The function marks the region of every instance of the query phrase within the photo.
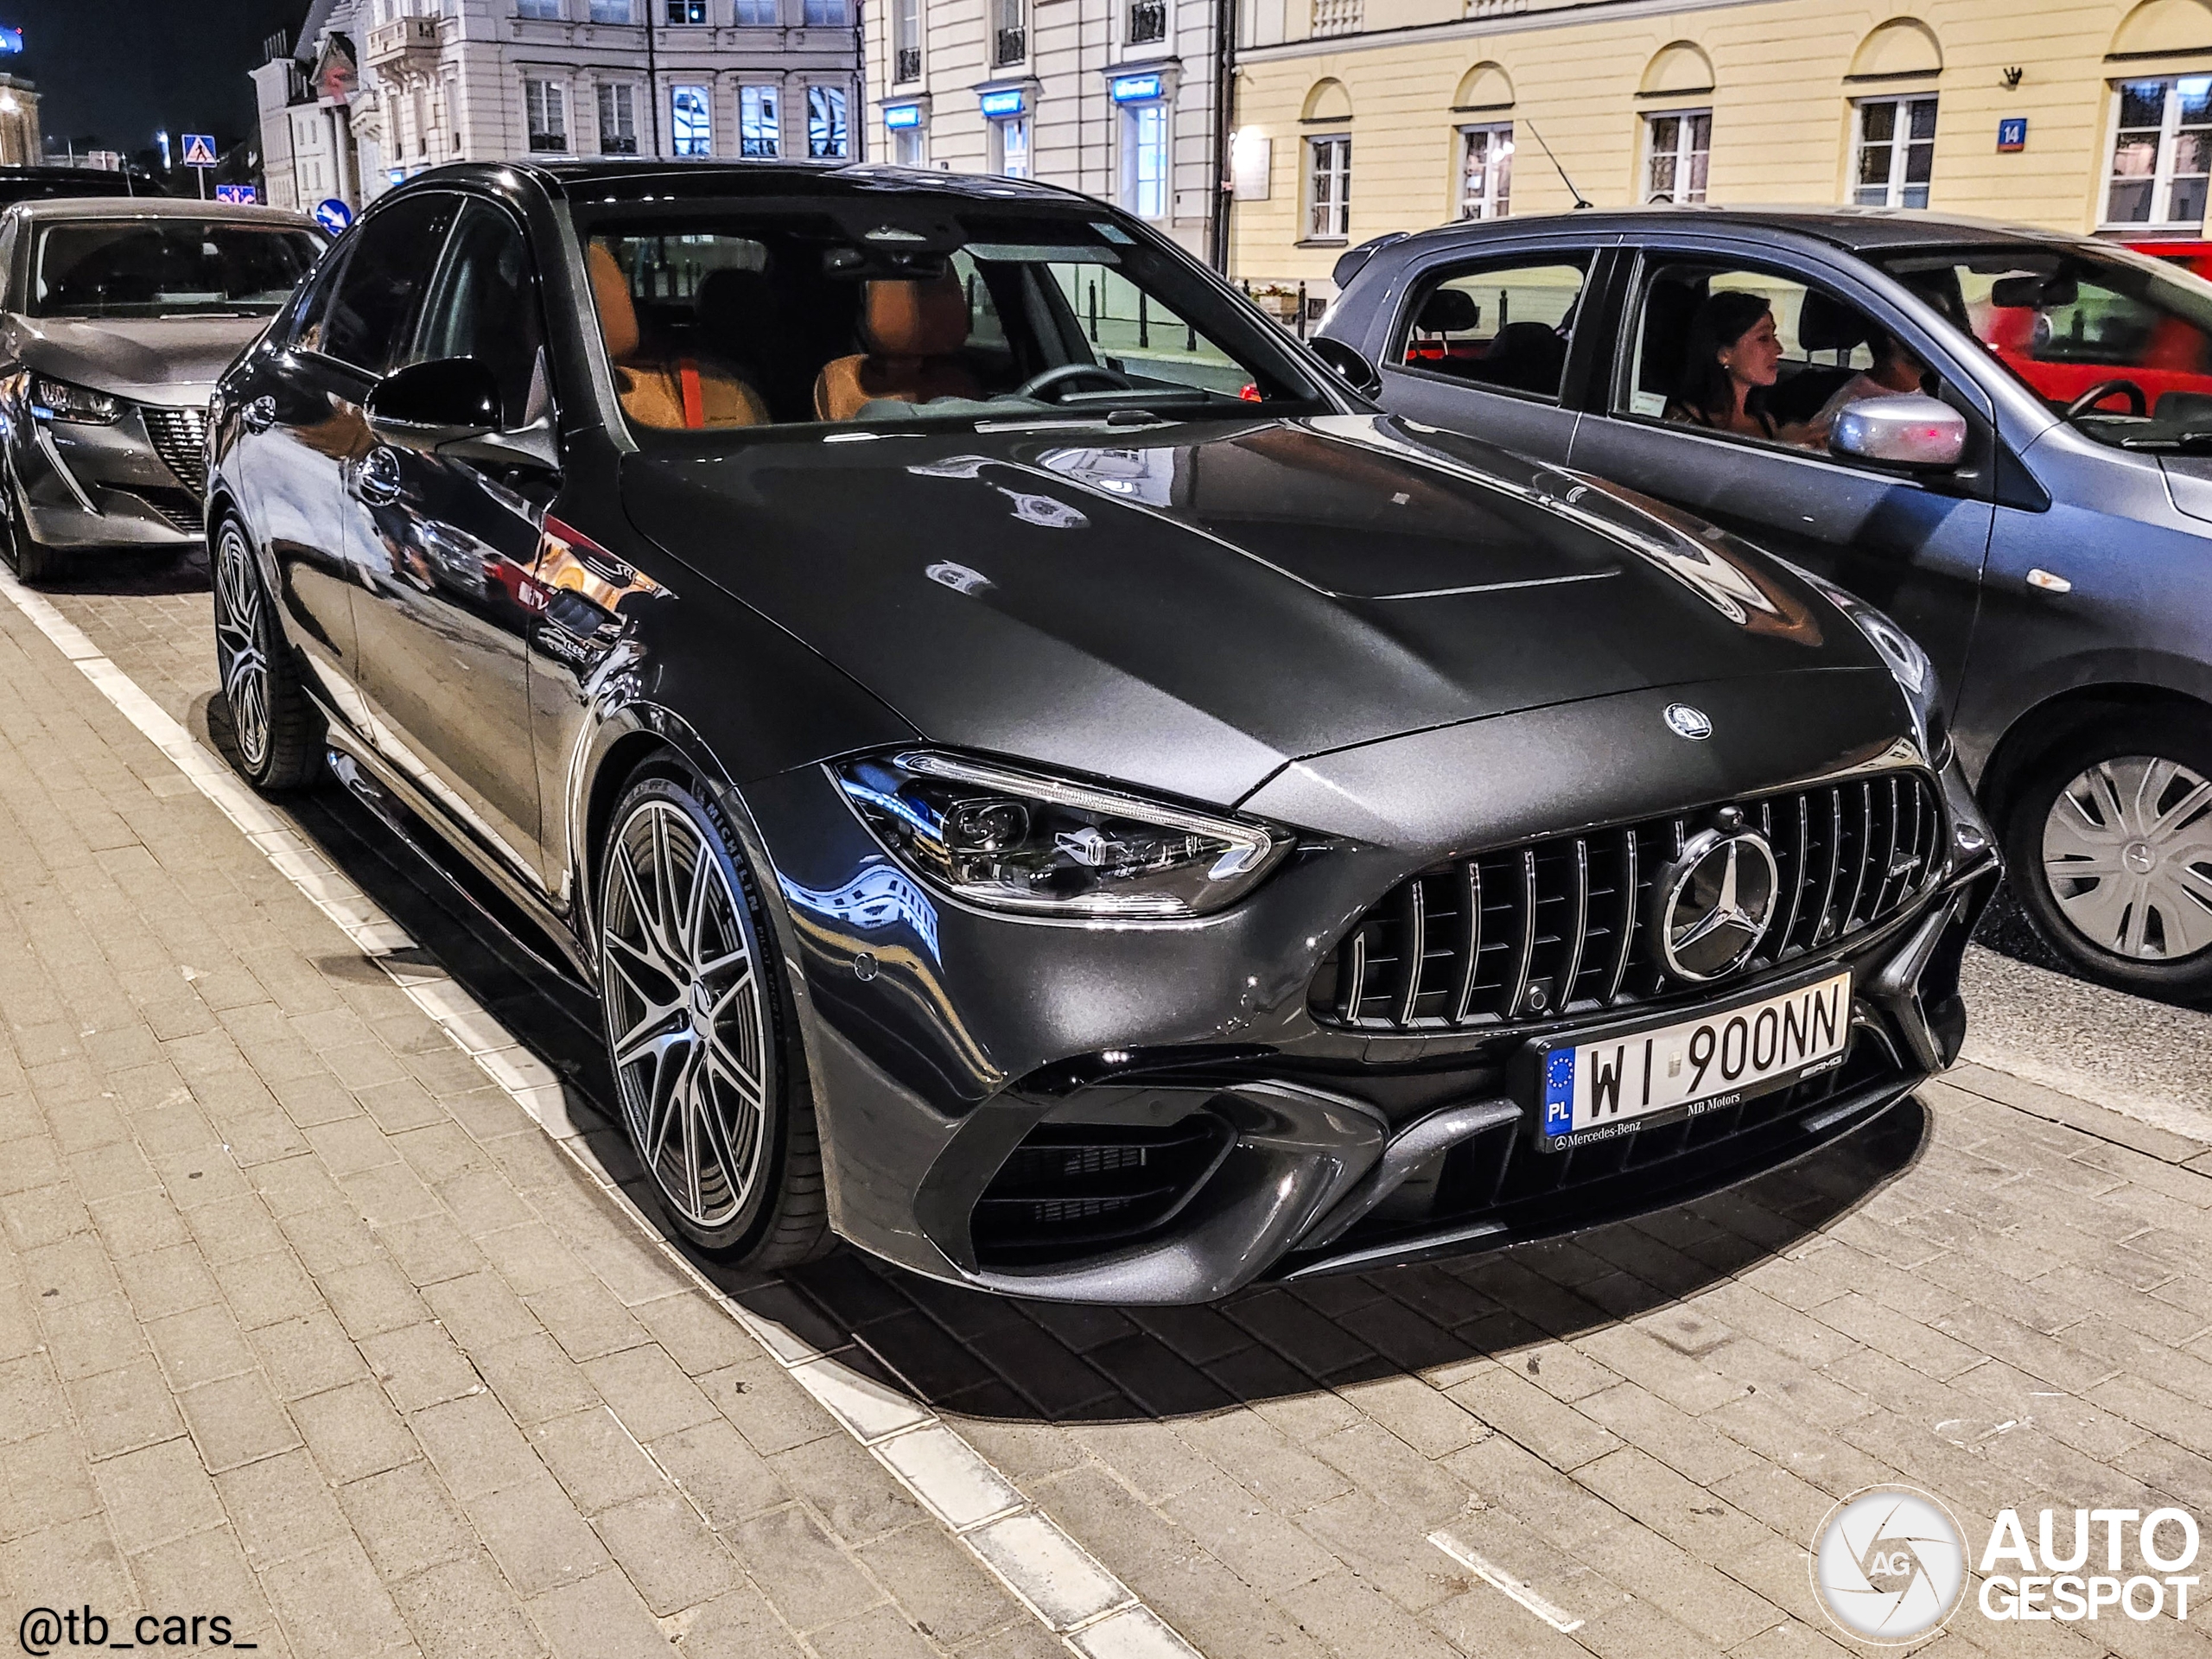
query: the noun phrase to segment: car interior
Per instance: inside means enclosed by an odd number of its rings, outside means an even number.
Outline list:
[[[824,216],[793,215],[738,224],[641,225],[588,232],[587,258],[601,331],[626,416],[642,429],[677,430],[1002,412],[1007,408],[1231,405],[1299,392],[1221,346],[1174,302],[1172,270],[1112,226],[1020,222],[969,229],[940,222],[855,228]]]
[[[1518,267],[1447,277],[1431,289],[1414,315],[1400,361],[1405,366],[1446,375],[1478,385],[1548,397],[1559,395],[1586,267],[1565,263],[1534,267]]]

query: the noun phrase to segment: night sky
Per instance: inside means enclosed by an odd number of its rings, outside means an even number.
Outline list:
[[[213,131],[223,147],[253,133],[253,88],[246,74],[263,60],[262,41],[274,31],[296,29],[308,10],[308,0],[0,0],[0,23],[22,29],[26,40],[23,55],[0,60],[0,70],[32,80],[40,93],[42,127],[48,138],[73,137],[79,146],[135,151],[151,145],[155,130]]]

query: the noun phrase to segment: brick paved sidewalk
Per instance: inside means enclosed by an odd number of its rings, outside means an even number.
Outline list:
[[[616,1654],[885,1656],[1061,1652],[1058,1643],[619,1211],[11,607],[0,613],[0,1586],[9,1612],[92,1606],[125,1639],[138,1613],[222,1615],[266,1653]]]
[[[614,1648],[653,1614],[689,1653],[1060,1652],[807,1400],[466,1065],[13,616],[0,610],[0,800],[27,852],[0,876],[0,1000],[22,1069],[0,1064],[0,1207],[16,1287],[0,1294],[0,1579],[15,1607],[76,1599],[165,1610],[180,1596],[253,1598],[260,1630],[319,1652],[341,1592],[375,1607],[395,1643]],[[1125,1311],[1021,1305],[932,1287],[843,1253],[786,1284],[740,1292],[823,1347],[862,1340],[1211,1659],[1839,1654],[1811,1596],[1805,1544],[1836,1497],[1897,1479],[1936,1492],[1979,1542],[1999,1507],[2212,1508],[2212,1156],[2202,1144],[1974,1067],[1842,1150],[1707,1203],[1540,1249],[1244,1295],[1217,1309]],[[202,594],[56,601],[180,718],[207,696]],[[1967,1610],[1923,1651],[2152,1658],[2211,1651],[2196,1620],[1994,1626]],[[1437,1529],[1539,1590],[1580,1627],[1562,1634],[1427,1541]],[[52,1491],[16,1477],[24,1462],[75,1471]]]

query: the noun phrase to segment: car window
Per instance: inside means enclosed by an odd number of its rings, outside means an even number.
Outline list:
[[[268,315],[278,309],[315,264],[323,245],[311,231],[279,226],[163,217],[159,219],[64,219],[38,225],[34,235],[27,313],[37,316],[91,318],[212,315]]]
[[[504,427],[510,430],[525,426],[543,413],[545,399],[542,315],[535,271],[523,229],[509,213],[488,202],[472,201],[464,208],[432,284],[407,362],[470,357],[491,368],[499,386]]]
[[[2097,393],[2076,420],[2093,438],[2138,446],[2200,442],[2198,434],[2212,425],[2212,283],[2172,267],[2085,248],[2024,243],[2020,245],[1898,253],[1883,258],[1884,268],[1983,345],[1991,357],[2056,410]]]
[[[1771,442],[1825,454],[1834,416],[1850,404],[1872,397],[1936,391],[1939,380],[1901,336],[1826,289],[1771,270],[1680,261],[1649,267],[1640,289],[1619,412],[1696,427],[1756,442]]]
[[[581,223],[601,328],[623,413],[639,431],[929,418],[964,420],[1121,406],[1241,416],[1255,400],[1318,410],[1328,404],[1281,334],[1182,255],[1154,246],[1102,207],[990,204],[918,194],[855,207],[841,200],[610,213]]]
[[[427,193],[402,199],[368,216],[352,235],[353,245],[325,312],[302,345],[372,374],[381,375],[389,367],[458,207],[460,199],[447,193]]]
[[[1451,269],[1428,286],[1409,312],[1407,333],[1393,353],[1398,365],[1489,387],[1554,399],[1560,397],[1574,321],[1588,275],[1590,255],[1563,258],[1555,255],[1539,261]]]

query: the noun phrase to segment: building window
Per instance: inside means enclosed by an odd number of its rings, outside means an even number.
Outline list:
[[[678,86],[671,90],[672,154],[678,157],[707,156],[713,153],[709,88],[697,86]]]
[[[1700,203],[1706,201],[1710,150],[1711,111],[1687,111],[1646,116],[1646,199],[1648,202]]]
[[[756,27],[772,26],[778,22],[778,0],[735,0],[734,21],[738,25]]]
[[[432,126],[429,94],[427,87],[418,86],[414,91],[412,100],[416,154],[427,159],[431,151]]]
[[[1030,130],[1029,118],[1025,114],[993,120],[994,171],[1004,176],[1020,179],[1031,178]]]
[[[1506,217],[1510,210],[1510,175],[1514,148],[1513,126],[1510,124],[1465,127],[1460,130],[1460,181],[1458,215],[1463,219],[1486,219]]]
[[[847,0],[804,0],[803,22],[807,27],[849,27],[850,20]]]
[[[529,149],[533,152],[565,152],[569,148],[566,121],[566,86],[557,82],[533,78],[525,79],[525,99]]]
[[[903,83],[919,79],[922,61],[920,15],[921,0],[893,0],[893,22],[894,58],[893,83]]]
[[[563,16],[563,0],[517,0],[517,16],[526,19],[559,21]]]
[[[634,22],[632,0],[590,0],[588,16],[591,22],[627,25]]]
[[[846,89],[839,87],[810,86],[807,91],[809,156],[815,159],[845,158],[849,153]]]
[[[1309,139],[1308,195],[1306,234],[1308,240],[1339,240],[1348,238],[1351,139],[1347,134]]]
[[[1168,107],[1163,101],[1125,105],[1122,111],[1122,207],[1138,217],[1154,219],[1166,218],[1168,211]]]
[[[926,167],[926,146],[924,130],[918,127],[911,127],[895,131],[893,135],[893,163],[902,168],[918,168]]]
[[[2212,75],[2120,83],[2115,86],[2113,141],[2103,219],[2109,225],[2201,226],[2206,212],[2208,173],[2212,171]]]
[[[993,9],[996,25],[993,39],[992,61],[995,67],[1019,64],[1027,57],[1026,0],[997,0]]]
[[[1167,0],[1132,0],[1128,9],[1126,43],[1132,46],[1164,41],[1167,33]]]
[[[1931,96],[1861,99],[1856,105],[1857,137],[1853,173],[1854,206],[1924,208],[1929,205],[1937,100]]]
[[[600,152],[608,155],[635,155],[638,150],[634,105],[635,87],[626,83],[600,83],[597,91]]]
[[[750,86],[740,89],[740,155],[750,158],[774,158],[780,153],[778,91],[774,86]]]
[[[670,25],[689,25],[703,24],[708,22],[708,0],[666,0],[665,19]]]

